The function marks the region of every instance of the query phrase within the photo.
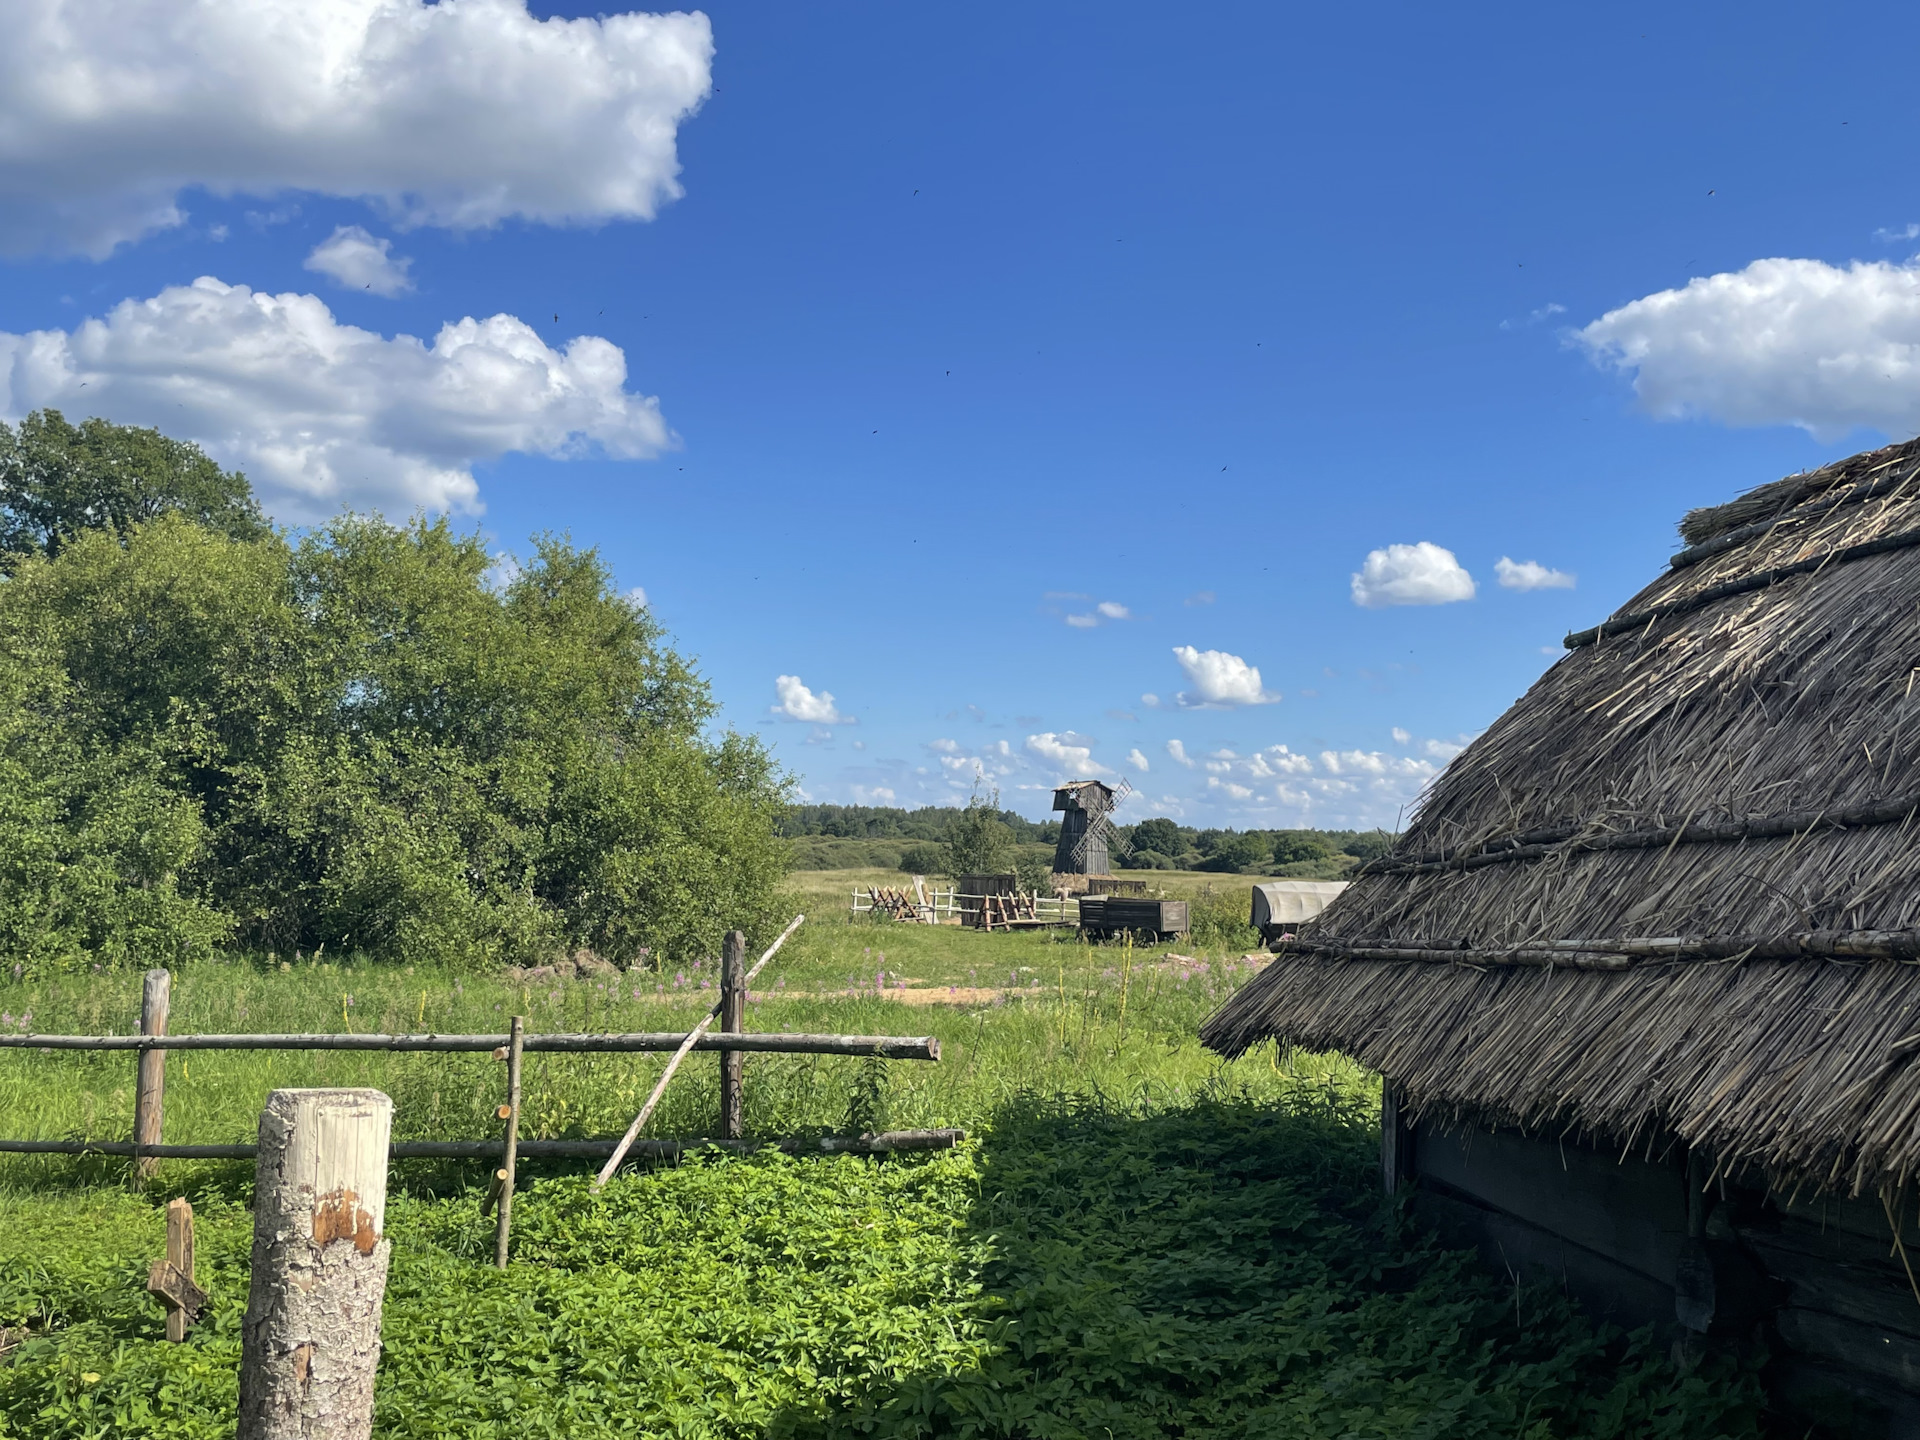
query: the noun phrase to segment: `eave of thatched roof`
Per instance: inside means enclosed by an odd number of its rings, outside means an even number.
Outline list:
[[[1321,951],[1279,958],[1206,1025],[1206,1042],[1232,1054],[1265,1037],[1345,1050],[1403,1083],[1415,1108],[1576,1127],[1624,1138],[1656,1125],[1783,1176],[1858,1189],[1905,1182],[1920,1173],[1920,1045],[1901,1046],[1920,1026],[1920,943],[1854,940],[1920,930],[1920,546],[1901,537],[1920,534],[1920,441],[1784,480],[1686,520],[1694,550],[1616,612],[1651,618],[1572,650],[1443,773],[1400,842],[1300,936]]]

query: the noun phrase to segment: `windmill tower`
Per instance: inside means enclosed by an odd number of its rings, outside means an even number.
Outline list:
[[[1110,853],[1116,850],[1124,856],[1128,849],[1126,842],[1113,828],[1110,815],[1132,790],[1130,784],[1123,779],[1118,790],[1096,780],[1072,781],[1056,789],[1052,808],[1063,813],[1061,830],[1053,865],[1055,875],[1106,875],[1110,873]]]

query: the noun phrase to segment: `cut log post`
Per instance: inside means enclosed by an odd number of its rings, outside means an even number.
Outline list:
[[[522,1091],[522,1061],[524,1042],[524,1018],[516,1015],[511,1022],[508,1057],[507,1099],[502,1164],[498,1172],[499,1188],[495,1265],[503,1270],[507,1267],[511,1216],[517,1157],[517,1133]]]
[[[262,1114],[258,1139],[250,1292],[244,1324],[237,1440],[367,1440],[371,1433],[374,1383],[390,1245],[383,1234],[392,1101],[373,1089],[306,1089],[273,1091]]]
[[[737,1034],[743,1032],[746,997],[745,970],[745,936],[740,930],[731,930],[724,937],[721,970],[721,1014],[718,1028],[723,1032]],[[720,1057],[720,1129],[723,1139],[737,1139],[743,1135],[744,1127],[742,1080],[744,1055],[740,1050],[722,1050]]]
[[[152,1264],[146,1289],[166,1307],[166,1335],[169,1342],[180,1343],[206,1303],[207,1296],[195,1283],[195,1250],[192,1207],[184,1198],[176,1198],[167,1205],[167,1257]]]
[[[163,1139],[165,1050],[153,1049],[140,1052],[137,1071],[134,1137],[136,1147],[160,1144]],[[146,971],[143,985],[141,1015],[141,1034],[150,1036],[163,1035],[167,1032],[170,1006],[170,973],[163,968]],[[136,1158],[136,1176],[143,1181],[151,1179],[158,1169],[159,1160],[149,1157]]]

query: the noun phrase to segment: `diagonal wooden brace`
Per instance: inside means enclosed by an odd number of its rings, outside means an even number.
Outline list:
[[[146,1289],[159,1299],[167,1311],[166,1333],[169,1341],[179,1344],[206,1305],[208,1296],[195,1283],[195,1249],[192,1208],[184,1198],[176,1198],[167,1206],[167,1256],[153,1262]]]
[[[170,1322],[175,1311],[184,1316],[186,1325],[190,1326],[197,1318],[206,1305],[208,1297],[190,1278],[184,1274],[169,1260],[161,1259],[152,1263],[146,1288],[168,1309]]]

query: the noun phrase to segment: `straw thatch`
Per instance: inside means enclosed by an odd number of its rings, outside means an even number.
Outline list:
[[[1205,1026],[1205,1041],[1232,1055],[1265,1038],[1343,1050],[1395,1078],[1414,1113],[1630,1139],[1657,1131],[1711,1151],[1722,1166],[1761,1166],[1781,1180],[1861,1191],[1898,1186],[1920,1173],[1920,501],[1920,440],[1777,482],[1682,522],[1689,548],[1603,627],[1568,637],[1569,652],[1442,774],[1399,843]]]

